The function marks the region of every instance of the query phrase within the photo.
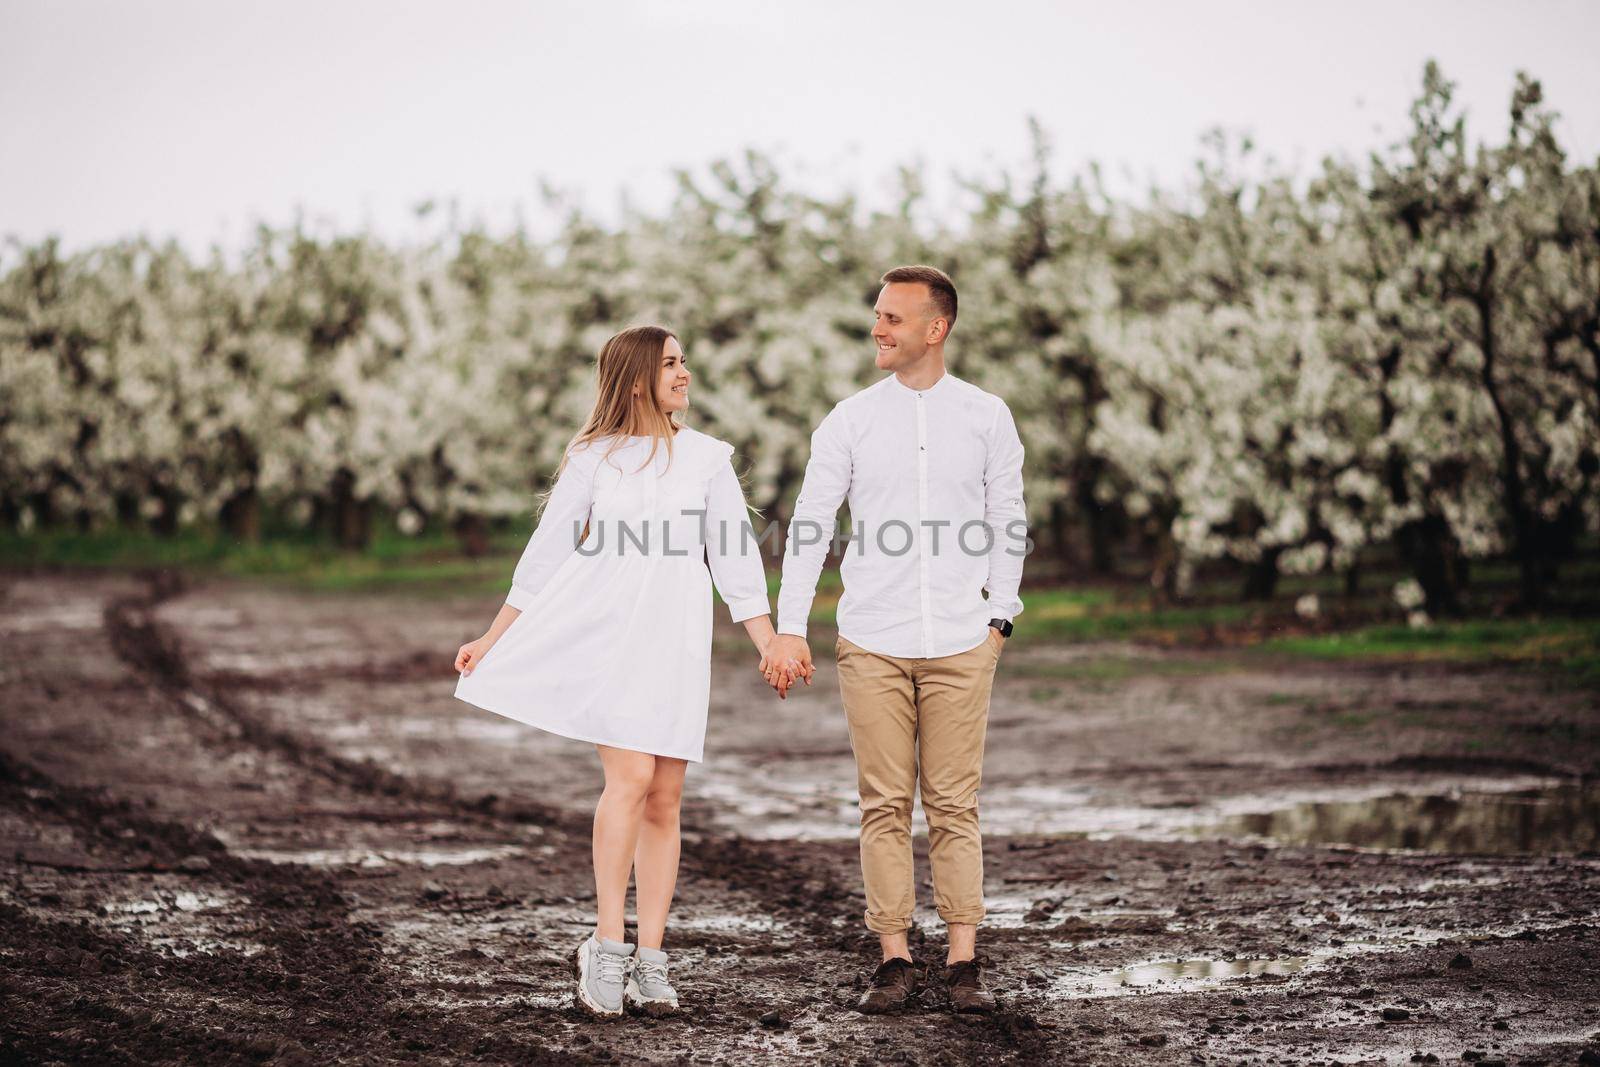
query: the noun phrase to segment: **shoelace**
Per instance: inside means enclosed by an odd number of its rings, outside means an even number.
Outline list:
[[[648,983],[667,985],[667,964],[660,962],[640,959],[635,962],[635,972],[641,984]]]
[[[596,968],[599,980],[605,983],[620,983],[624,981],[629,965],[633,960],[631,956],[600,951],[596,955]]]

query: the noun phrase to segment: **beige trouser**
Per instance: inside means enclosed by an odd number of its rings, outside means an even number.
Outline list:
[[[977,802],[991,690],[999,654],[993,636],[967,652],[936,658],[904,658],[872,653],[840,636],[836,644],[841,692],[857,767],[861,818],[860,849],[867,903],[866,926],[881,935],[909,930],[915,905],[911,827],[914,790],[920,781],[922,802],[929,829],[929,851],[936,909],[943,922],[977,924],[983,919],[983,864]]]

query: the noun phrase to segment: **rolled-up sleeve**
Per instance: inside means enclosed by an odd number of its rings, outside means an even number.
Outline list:
[[[758,540],[748,521],[746,503],[737,475],[730,461],[724,458],[707,485],[706,514],[706,540],[707,558],[715,587],[728,608],[734,623],[770,613],[770,606]]]
[[[1009,620],[1021,613],[1023,606],[1018,594],[1026,549],[1027,528],[1023,489],[1023,469],[1024,449],[1008,406],[998,401],[990,431],[984,474],[985,521],[995,537],[989,553],[986,588],[992,617]]]
[[[511,585],[505,602],[520,611],[527,610],[549,579],[578,547],[592,507],[594,477],[598,459],[593,448],[581,448],[570,453],[541,515],[539,521],[514,570]]]

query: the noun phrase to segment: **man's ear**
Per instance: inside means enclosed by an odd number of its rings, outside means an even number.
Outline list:
[[[928,343],[933,344],[939,343],[946,338],[949,332],[949,325],[948,320],[942,317],[937,317],[930,324]]]

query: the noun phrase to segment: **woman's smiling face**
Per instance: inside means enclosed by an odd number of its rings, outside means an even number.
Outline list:
[[[686,358],[676,338],[668,337],[664,343],[656,387],[656,397],[662,410],[669,413],[683,411],[688,407],[689,399],[688,392],[691,376],[686,364]]]

